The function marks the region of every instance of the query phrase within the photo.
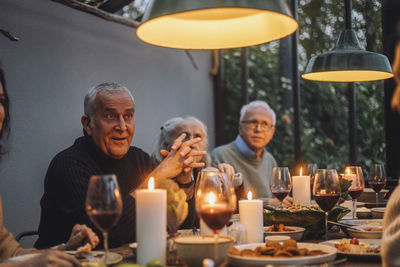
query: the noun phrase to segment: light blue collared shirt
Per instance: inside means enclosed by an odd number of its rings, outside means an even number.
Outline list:
[[[238,149],[246,158],[253,159],[257,159],[257,155],[256,154],[245,142],[240,135],[238,135],[235,140],[234,143]],[[263,155],[265,154],[264,152]]]

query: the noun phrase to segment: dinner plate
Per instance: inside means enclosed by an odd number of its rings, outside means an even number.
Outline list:
[[[8,261],[17,262],[18,262],[30,259],[40,254],[38,253],[31,253],[33,254],[28,254],[17,256],[7,259]]]
[[[112,252],[109,252],[108,255],[107,261],[107,265],[114,264],[115,264],[123,260],[123,258],[120,254]],[[102,262],[104,256],[104,252],[102,251],[91,251],[90,254],[95,257],[101,262]],[[75,255],[79,252],[77,251],[67,251],[65,252],[72,255]],[[88,261],[89,260],[84,259],[80,259],[81,262],[84,263]]]
[[[351,237],[354,237],[366,239],[377,239],[381,238],[382,234],[382,231],[362,231],[362,228],[371,227],[382,227],[383,221],[382,219],[362,219],[358,220],[342,220],[338,222],[351,225],[356,225],[355,228],[360,228],[360,231],[354,230],[349,229],[351,228],[341,227],[341,228],[344,233]]]
[[[369,259],[380,260],[380,253],[358,254],[344,252],[337,250],[337,254],[345,256],[350,259],[361,260],[359,259],[367,260]],[[372,246],[380,246],[381,244],[381,240],[379,239],[359,239],[358,238],[359,242],[370,244]],[[342,239],[335,239],[337,240],[332,240],[321,242],[320,244],[326,245],[330,246],[335,247],[335,244],[339,244]]]
[[[322,255],[312,256],[301,256],[289,258],[279,257],[274,258],[272,257],[265,257],[245,256],[233,255],[229,253],[227,257],[229,263],[235,266],[264,266],[268,264],[277,265],[295,265],[314,264],[327,262],[335,259],[337,250],[334,246],[330,246],[321,244],[307,243],[301,243],[297,243],[299,248],[306,248],[310,250],[321,250],[327,253]],[[249,249],[253,249],[259,246],[265,246],[265,243],[253,243],[251,244],[239,245],[235,246],[238,250]]]

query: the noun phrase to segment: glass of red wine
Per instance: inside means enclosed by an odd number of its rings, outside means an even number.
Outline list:
[[[315,178],[313,189],[313,194],[315,200],[319,206],[325,213],[325,239],[328,240],[328,214],[334,207],[337,203],[340,197],[341,193],[341,189],[338,175],[335,169],[318,169],[316,173]]]
[[[107,265],[108,253],[108,232],[117,222],[121,215],[122,211],[122,201],[118,184],[116,177],[113,173],[109,175],[95,175],[90,178],[86,201],[86,212],[91,220],[98,229],[102,231],[104,242],[105,255],[104,256],[104,265]]]
[[[364,190],[365,186],[364,180],[364,176],[361,167],[357,166],[347,166],[343,175],[344,179],[352,181],[352,183],[350,187],[349,188],[349,195],[352,197],[353,205],[352,215],[353,219],[356,219],[356,214],[357,200],[360,196]]]
[[[215,262],[218,262],[218,238],[220,232],[230,219],[236,208],[236,200],[234,192],[232,189],[231,183],[229,177],[221,173],[216,169],[212,168],[208,168],[202,170],[199,176],[195,202],[196,210],[200,217],[205,223],[214,233],[215,238],[214,255]]]
[[[270,188],[272,193],[280,202],[280,206],[282,206],[283,201],[290,192],[292,187],[291,175],[290,174],[288,167],[274,167],[272,171],[272,175],[270,181]]]
[[[376,205],[378,206],[379,197],[379,193],[386,185],[387,179],[384,165],[382,164],[372,164],[369,171],[368,176],[368,182],[371,187],[372,187],[376,194]]]

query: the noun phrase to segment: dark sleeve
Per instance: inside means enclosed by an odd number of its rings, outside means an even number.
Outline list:
[[[45,248],[67,242],[73,227],[76,223],[92,225],[85,213],[85,202],[89,177],[95,171],[89,170],[86,164],[79,160],[67,157],[56,157],[51,163],[46,174],[44,188],[44,194],[41,200],[41,217],[39,227],[39,238],[35,244],[35,248]]]

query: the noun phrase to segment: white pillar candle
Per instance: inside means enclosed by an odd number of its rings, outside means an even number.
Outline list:
[[[141,189],[135,190],[136,206],[136,226],[137,248],[137,264],[145,265],[152,260],[159,260],[162,264],[166,264],[166,228],[167,226],[166,221],[167,213],[166,209],[167,205],[167,194],[165,189],[154,189],[154,178],[150,178],[149,183],[149,189]]]
[[[300,176],[294,176],[292,177],[293,185],[293,200],[295,204],[300,204],[306,206],[310,206],[311,202],[310,183],[310,176],[302,176],[302,169],[300,169]]]
[[[239,200],[239,205],[240,223],[246,228],[247,232],[247,237],[248,243],[259,243],[264,241],[263,238],[263,201],[256,199],[252,200],[252,194],[250,190],[248,196],[248,200]]]

